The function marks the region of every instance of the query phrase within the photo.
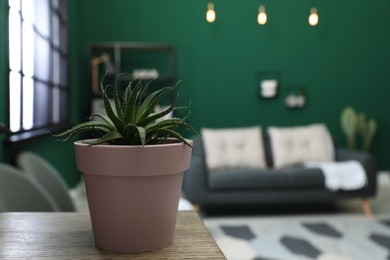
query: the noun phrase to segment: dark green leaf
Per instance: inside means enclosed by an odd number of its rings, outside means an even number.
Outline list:
[[[93,145],[99,144],[112,141],[117,140],[122,138],[122,136],[119,132],[115,131],[113,131],[108,133],[102,137],[97,139],[85,141],[85,143]]]
[[[114,124],[119,133],[120,132],[122,131],[124,126],[124,122],[115,114],[110,101],[107,95],[106,96],[106,92],[104,92],[104,97],[103,95],[105,110],[107,114],[107,115]]]
[[[160,118],[165,117],[163,116],[170,114],[168,113],[172,112],[176,104],[177,100],[176,98],[175,100],[171,105],[170,107],[169,107],[163,111],[152,115],[137,122],[138,125],[145,126],[155,121]]]
[[[140,90],[142,87],[142,85],[140,81],[136,83],[136,85],[132,91],[130,96],[127,101],[125,105],[125,110],[124,121],[126,124],[133,123],[136,121],[134,119],[137,112],[137,100],[139,97]]]
[[[165,91],[164,91],[159,94],[151,101],[146,109],[142,112],[144,113],[140,113],[140,117],[136,121],[138,125],[140,122],[144,122],[141,124],[145,124],[145,120],[150,123],[154,121],[158,117],[155,116],[156,114],[152,115],[157,105],[158,105],[162,98],[168,94],[173,90],[171,89],[165,89]],[[173,105],[173,108],[176,101],[175,99],[174,104],[171,105],[170,106],[171,111],[167,111],[168,109],[165,110],[161,112],[157,113],[158,114],[159,114],[167,112],[166,115],[174,109],[171,109],[172,105]],[[153,120],[148,119],[151,115],[155,117],[153,118],[156,118]]]
[[[160,129],[156,132],[166,133],[168,136],[175,137],[181,141],[184,142],[184,143],[192,148],[192,145],[189,143],[188,142],[184,137],[177,132],[169,129],[161,128],[163,129]]]
[[[140,109],[137,115],[137,119],[136,122],[138,122],[148,117],[154,110],[154,109],[156,106],[161,100],[163,98],[174,90],[175,87],[165,87],[165,88],[158,90],[154,95],[153,99],[148,103],[146,109],[142,108],[142,110]]]
[[[137,126],[133,124],[127,124],[125,128],[125,133],[126,131],[128,135],[127,137],[133,134],[135,134],[138,138],[140,142],[140,144],[144,145],[145,143],[146,136],[146,132],[145,128]]]
[[[113,130],[114,128],[115,127],[113,123],[107,115],[100,114],[94,113],[96,114],[92,114],[91,117],[92,118],[96,117],[101,119],[108,125],[112,127]]]
[[[119,118],[123,121],[123,117],[124,118],[122,105],[119,98],[118,89],[118,83],[120,76],[121,76],[125,73],[120,73],[122,74],[118,74],[115,79],[114,92],[114,98],[116,113]]]

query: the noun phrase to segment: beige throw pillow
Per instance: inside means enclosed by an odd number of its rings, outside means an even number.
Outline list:
[[[206,157],[206,163],[209,170],[213,170],[227,168],[266,168],[261,129],[258,125],[254,127],[238,128],[210,129],[206,128],[201,129],[201,133]]]
[[[271,127],[267,129],[270,137],[274,166],[275,168],[279,168],[290,165],[300,163],[311,161],[334,161],[334,149],[331,137],[327,127],[323,124],[313,124],[313,125],[294,127]]]

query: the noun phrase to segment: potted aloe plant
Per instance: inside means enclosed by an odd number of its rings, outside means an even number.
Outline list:
[[[154,114],[154,109],[164,97],[175,92],[176,86],[166,87],[150,93],[149,85],[144,87],[141,81],[131,82],[125,89],[123,95],[119,96],[117,78],[113,87],[113,102],[109,99],[103,77],[101,86],[106,114],[93,114],[88,122],[82,123],[56,136],[65,140],[84,133],[89,133],[97,138],[78,141],[74,143],[77,167],[84,175],[91,220],[95,244],[98,248],[112,252],[135,253],[150,251],[162,248],[172,243],[181,191],[184,170],[188,169],[191,157],[192,141],[184,138],[177,130],[179,126],[195,131],[193,127],[186,123],[184,118],[163,118],[168,114],[180,108],[176,106],[177,98],[163,111]]]

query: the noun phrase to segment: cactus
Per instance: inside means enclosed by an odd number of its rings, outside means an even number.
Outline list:
[[[352,107],[345,107],[341,114],[341,126],[343,131],[346,136],[347,140],[347,147],[351,149],[355,149],[356,147],[356,137],[358,125],[358,117],[355,111]]]
[[[358,136],[361,138],[362,150],[368,152],[372,142],[377,130],[377,124],[376,120],[371,118],[367,120],[365,113],[357,114],[353,107],[345,107],[341,114],[341,127],[347,138],[347,147],[351,149],[356,149],[356,140]]]
[[[375,119],[366,119],[366,118],[365,114],[360,114],[359,117],[359,127],[358,125],[359,133],[362,138],[362,150],[368,152],[371,145],[372,141],[373,138],[376,133],[377,127],[377,123]]]

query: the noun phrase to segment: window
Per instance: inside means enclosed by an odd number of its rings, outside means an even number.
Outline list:
[[[11,139],[22,139],[52,130],[68,123],[69,108],[68,110],[69,98],[68,75],[67,0],[9,0],[9,16],[8,20],[9,32],[9,125],[11,132]]]

